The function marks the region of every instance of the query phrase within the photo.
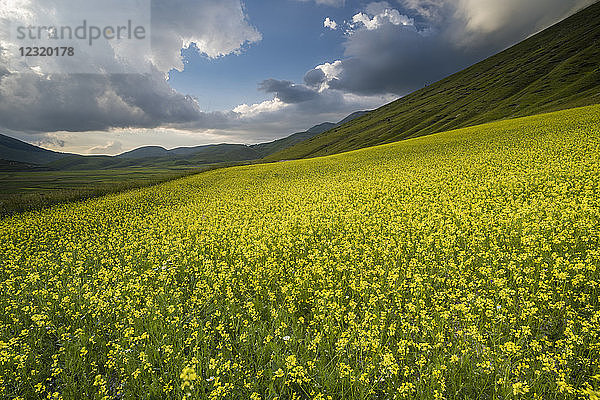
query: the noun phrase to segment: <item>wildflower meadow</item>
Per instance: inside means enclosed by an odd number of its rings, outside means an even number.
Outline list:
[[[156,186],[0,219],[0,399],[185,399],[599,399],[600,389],[600,105],[554,113],[492,123],[328,157],[221,169]]]

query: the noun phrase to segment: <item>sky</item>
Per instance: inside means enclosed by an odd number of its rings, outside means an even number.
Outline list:
[[[346,0],[147,0],[131,0],[147,5],[148,46],[107,43],[94,47],[85,59],[69,60],[67,56],[43,60],[54,67],[48,70],[23,63],[17,50],[21,45],[14,35],[0,35],[0,132],[52,150],[85,154],[116,154],[146,145],[157,145],[169,148],[217,143],[257,143],[281,138],[323,122],[337,122],[354,111],[374,109],[496,53],[553,24],[593,2],[588,0],[392,0],[381,2]],[[51,15],[55,24],[105,12],[106,22],[111,16],[107,1],[55,0],[0,0],[0,27],[43,23]],[[76,68],[84,68],[85,74],[69,72]],[[113,10],[122,7],[123,1],[115,3]]]

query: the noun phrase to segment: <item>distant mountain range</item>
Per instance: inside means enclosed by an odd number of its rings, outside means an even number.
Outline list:
[[[266,143],[250,146],[260,154],[261,158],[265,157],[269,155],[286,149],[320,134],[358,118],[362,117],[368,113],[368,111],[359,111],[354,113],[353,113],[336,124],[327,122],[313,127],[306,131],[294,134],[285,138]]]
[[[360,111],[354,113],[337,123],[328,122],[314,126],[306,131],[293,134],[285,138],[266,143],[253,145],[233,144],[220,144],[191,147],[182,147],[169,150],[159,146],[146,146],[114,156],[88,156],[55,152],[0,134],[0,170],[28,170],[44,168],[52,170],[91,170],[133,167],[156,167],[195,166],[211,164],[257,160],[276,152],[280,151],[338,126],[365,115],[369,111]]]

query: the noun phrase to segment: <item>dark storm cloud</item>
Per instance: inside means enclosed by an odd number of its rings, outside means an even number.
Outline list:
[[[319,86],[326,81],[326,76],[324,72],[320,69],[315,69],[308,71],[304,77],[304,82],[309,86],[313,87],[317,87]]]
[[[329,88],[365,95],[388,93],[402,95],[442,78],[468,65],[482,56],[481,52],[468,52],[452,48],[435,37],[422,35],[411,26],[398,26],[389,24],[375,30],[366,30],[355,33],[346,44],[346,54],[348,58],[342,61],[341,72],[337,78],[330,81]],[[314,70],[306,74],[312,74]]]
[[[389,93],[401,96],[445,77],[496,53],[538,31],[549,26],[584,6],[590,4],[593,0],[506,0],[501,2],[489,0],[399,0],[403,8],[398,12],[398,6],[383,2],[369,4],[364,13],[357,14],[351,23],[347,24],[344,58],[338,61],[335,74],[326,76],[328,88],[361,95],[371,95]],[[318,86],[323,75],[323,65],[307,72],[304,79],[307,84]],[[389,16],[400,12],[417,21],[414,25],[396,22]]]
[[[305,102],[313,99],[318,96],[318,92],[302,84],[295,84],[292,82],[284,80],[268,79],[259,84],[259,89],[268,93],[272,93],[281,101],[288,104],[292,104]]]
[[[150,75],[53,75],[49,77],[30,73],[12,74],[3,76],[0,81],[0,121],[4,128],[16,130],[41,132],[107,130],[111,128],[136,127],[150,128],[171,124],[188,124],[209,128],[224,124],[228,119],[221,113],[202,113],[194,99],[174,91],[165,80],[162,74],[156,72]]]

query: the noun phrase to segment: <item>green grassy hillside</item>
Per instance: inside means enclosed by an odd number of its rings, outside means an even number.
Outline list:
[[[419,399],[595,399],[600,392],[600,135],[600,105],[493,123],[328,157],[222,169],[148,188],[0,220],[0,389],[3,398],[126,399]]]
[[[4,135],[0,134],[0,159],[7,161],[13,161],[18,163],[29,164],[43,165],[63,158],[69,156],[69,154],[56,152],[44,149]]]
[[[307,130],[307,131],[294,134],[287,137],[270,142],[253,145],[251,147],[259,153],[261,158],[262,158],[286,149],[294,145],[305,141],[316,136],[317,135],[344,124],[367,114],[370,111],[357,111],[348,116],[336,124],[328,122],[317,125]]]
[[[415,92],[397,101],[380,108],[357,120],[267,157],[267,161],[311,157],[336,153],[501,119],[523,116],[573,107],[600,103],[600,2],[509,49],[443,80]]]
[[[284,138],[265,143],[258,144],[250,146],[260,155],[261,158],[285,149],[306,140],[337,126],[333,123],[323,123],[312,128],[304,132],[299,132]]]
[[[170,154],[168,150],[160,146],[144,146],[118,155],[119,158],[128,158],[135,159],[139,158],[160,157],[166,157]]]

